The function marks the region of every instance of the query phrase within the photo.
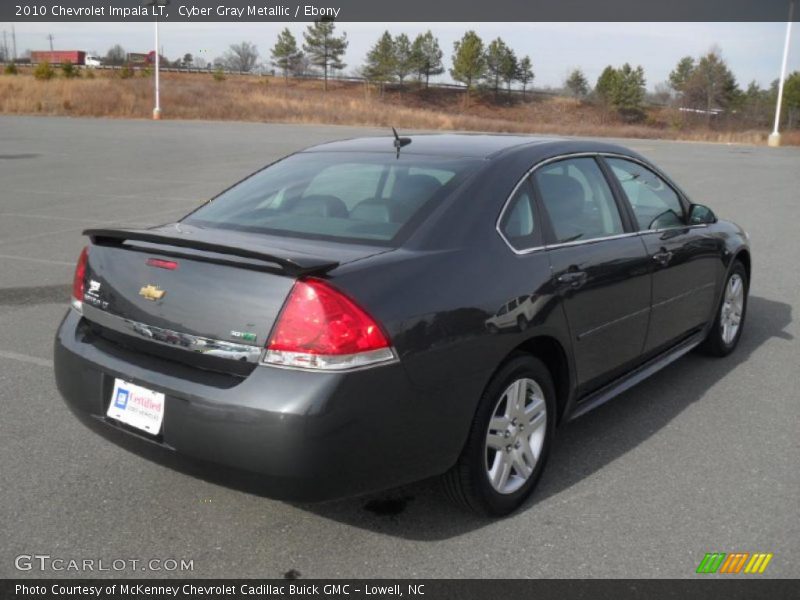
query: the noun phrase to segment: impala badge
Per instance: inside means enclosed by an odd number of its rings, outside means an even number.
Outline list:
[[[166,292],[151,284],[148,284],[140,289],[139,295],[143,297],[147,300],[154,301],[162,299],[166,293]]]

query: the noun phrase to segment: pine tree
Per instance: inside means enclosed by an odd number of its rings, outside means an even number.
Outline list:
[[[522,85],[523,99],[525,96],[526,88],[529,83],[533,81],[534,77],[534,73],[532,69],[532,63],[529,56],[524,56],[519,62],[517,70],[516,78]]]
[[[276,43],[271,51],[271,62],[283,72],[284,78],[288,81],[289,72],[295,69],[300,59],[302,54],[298,47],[296,39],[288,28],[285,28],[278,36]]]
[[[507,93],[510,98],[512,84],[517,78],[519,71],[519,65],[515,52],[509,48],[501,64],[501,74],[502,78],[506,84]]]
[[[412,72],[414,67],[413,63],[412,48],[411,43],[407,35],[403,33],[398,35],[394,41],[394,73],[402,86],[406,77]]]
[[[631,116],[638,116],[641,112],[645,94],[645,84],[644,69],[640,66],[633,68],[630,64],[626,63],[618,70],[617,86],[612,97],[613,106],[621,113]]]
[[[787,118],[787,128],[792,129],[800,116],[800,71],[793,71],[786,79],[784,83],[783,97]]]
[[[368,53],[365,67],[363,71],[365,76],[369,79],[379,83],[381,94],[382,96],[386,82],[394,79],[396,61],[395,48],[394,42],[390,33],[386,30]]]
[[[722,57],[719,49],[713,47],[708,53],[700,58],[685,85],[684,93],[691,103],[706,109],[710,118],[712,109],[727,108],[736,101],[740,93],[735,77]]]
[[[570,74],[565,82],[565,85],[570,91],[574,97],[579,98],[586,96],[589,90],[588,86],[588,82],[583,72],[579,69],[574,69]]]
[[[430,76],[441,75],[444,71],[444,67],[442,61],[443,53],[439,46],[438,40],[429,29],[425,34],[421,34],[416,37],[412,46],[412,63],[420,81],[424,76],[426,89],[428,88]]]
[[[453,66],[450,70],[451,77],[455,80],[465,84],[466,88],[465,100],[468,101],[469,95],[474,83],[486,74],[486,62],[483,43],[480,37],[473,31],[467,31],[462,38],[454,43],[454,53],[452,57]]]
[[[503,67],[509,53],[509,49],[503,40],[499,37],[488,44],[485,55],[486,77],[494,92],[496,98],[497,96],[500,84],[503,77]]]
[[[690,56],[686,56],[681,58],[676,67],[669,75],[669,82],[671,87],[677,92],[682,95],[686,92],[687,85],[694,71],[695,65],[694,59]]]
[[[303,49],[308,55],[311,63],[323,69],[324,77],[324,91],[328,90],[328,75],[330,69],[342,69],[347,65],[341,61],[348,45],[346,33],[339,37],[334,36],[335,24],[331,21],[317,21],[308,27],[304,35]]]
[[[629,119],[638,119],[642,117],[642,109],[645,96],[645,82],[644,69],[640,66],[633,68],[630,64],[626,63],[617,70],[610,66],[606,67],[599,77],[594,90],[597,97],[606,107],[612,107],[621,115]]]
[[[613,103],[613,95],[618,85],[618,72],[616,69],[609,65],[602,72],[597,81],[594,89],[594,93],[603,104],[610,105]]]

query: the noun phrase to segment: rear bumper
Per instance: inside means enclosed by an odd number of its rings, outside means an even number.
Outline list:
[[[136,453],[194,475],[282,499],[302,501],[316,501],[376,491],[442,473],[454,463],[463,442],[455,435],[443,440],[436,401],[413,386],[401,365],[397,363],[346,373],[319,373],[260,366],[244,379],[200,370],[131,351],[93,336],[76,310],[69,310],[56,335],[54,356],[57,387],[73,413],[92,430]],[[158,438],[138,434],[105,417],[114,381],[118,377],[166,394],[163,428]]]

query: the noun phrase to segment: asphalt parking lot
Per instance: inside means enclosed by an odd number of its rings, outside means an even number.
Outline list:
[[[99,225],[145,225],[168,222],[241,177],[287,152],[321,141],[379,132],[349,127],[0,117],[0,504],[0,577],[81,576],[81,572],[17,571],[15,556],[38,553],[66,559],[192,559],[194,577],[419,577],[691,577],[706,552],[773,552],[766,577],[800,577],[800,351],[796,316],[800,308],[800,149],[630,140],[624,143],[650,157],[680,182],[692,198],[749,229],[755,261],[748,320],[739,349],[725,360],[690,354],[621,397],[563,428],[538,491],[521,512],[499,522],[479,519],[450,506],[430,481],[372,497],[308,506],[289,505],[211,483],[156,465],[104,441],[80,425],[63,405],[52,378],[52,337],[67,306],[74,263],[83,245],[82,228]],[[163,577],[180,573],[125,570],[115,575]]]

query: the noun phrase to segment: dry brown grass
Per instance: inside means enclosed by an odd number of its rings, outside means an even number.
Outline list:
[[[280,78],[240,76],[227,76],[224,81],[215,81],[210,75],[165,73],[162,79],[163,118],[298,123],[316,123],[440,130],[478,131],[675,139],[732,143],[763,144],[768,131],[718,131],[702,127],[679,126],[680,118],[664,109],[650,109],[643,124],[627,124],[596,106],[564,98],[540,98],[509,102],[502,95],[497,102],[488,94],[474,94],[467,107],[462,92],[450,90],[389,91],[382,97],[373,89],[361,84],[334,82],[326,95],[317,81],[291,81],[287,84]],[[101,71],[92,79],[38,81],[29,75],[0,76],[0,113],[130,118],[149,118],[152,110],[152,81],[138,74],[133,79],[120,79],[111,72]],[[800,132],[792,132],[784,136],[784,143],[800,145]]]

